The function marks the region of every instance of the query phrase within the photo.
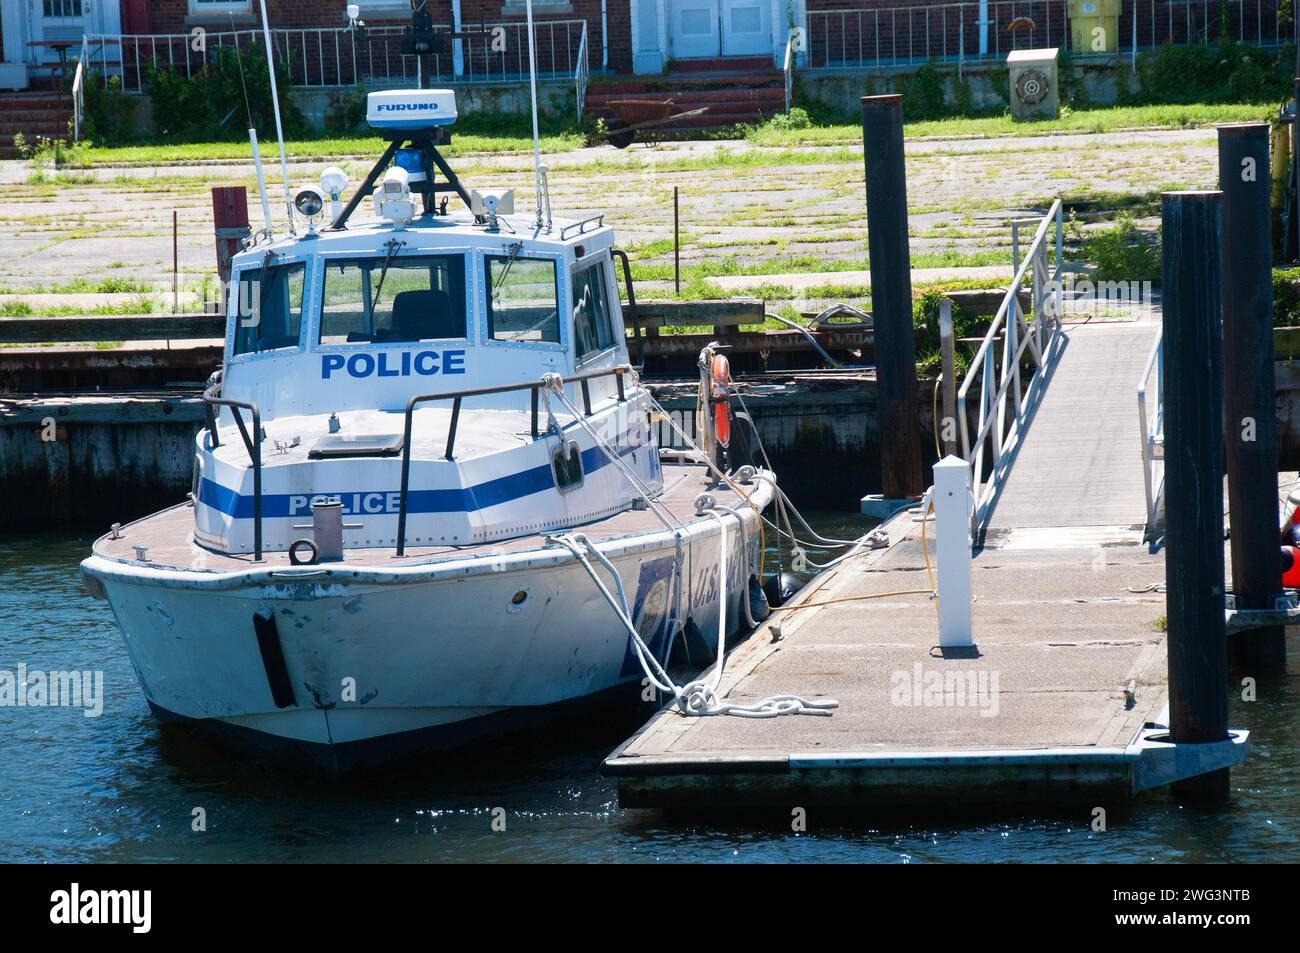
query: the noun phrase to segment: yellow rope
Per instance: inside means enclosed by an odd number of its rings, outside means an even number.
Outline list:
[[[770,608],[771,613],[857,601],[916,594],[931,595],[935,610],[938,616],[938,603],[935,598],[936,586],[934,574],[928,551],[928,539],[926,531],[926,524],[929,514],[933,512],[933,505],[932,501],[921,521],[921,538],[924,563],[930,585],[929,589],[900,590],[839,597],[815,602],[809,602]]]
[[[929,555],[926,528],[929,516],[933,511],[933,501],[932,496],[929,505],[921,520],[921,537],[923,557],[931,592],[933,594],[937,593],[937,585]],[[933,602],[937,618],[939,614],[939,607],[937,597]]]
[[[913,594],[920,594],[933,595],[933,591],[925,589],[913,589],[839,597],[827,600],[775,607],[770,608],[771,612],[787,611],[847,602]]]

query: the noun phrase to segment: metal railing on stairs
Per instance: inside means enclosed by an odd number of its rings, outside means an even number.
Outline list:
[[[963,457],[973,468],[972,490],[974,501],[971,528],[976,537],[987,522],[1024,430],[1027,411],[1038,399],[1047,375],[1060,350],[1062,290],[1061,280],[1063,233],[1062,205],[1058,198],[1043,217],[988,330],[982,340],[957,394],[957,413],[960,423]],[[967,402],[976,383],[979,387],[978,422],[973,440],[969,432]],[[1031,312],[1026,316],[1020,303],[1019,291],[1028,283],[1031,289]],[[1032,366],[1026,378],[1023,366],[1027,357]],[[1054,256],[1049,253],[1054,224]]]
[[[81,141],[85,117],[85,105],[84,94],[89,45],[87,39],[83,35],[72,84],[73,116],[73,142]]]
[[[584,19],[581,28],[581,32],[574,72],[577,120],[581,122],[584,108],[586,91],[589,77],[587,24]]]
[[[792,105],[795,58],[795,51],[798,34],[792,29],[789,33],[785,50],[783,64],[785,114],[789,113]]]

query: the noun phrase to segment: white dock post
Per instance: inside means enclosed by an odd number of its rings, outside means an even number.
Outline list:
[[[971,616],[971,472],[969,463],[954,455],[949,455],[933,466],[933,504],[935,515],[935,540],[939,610],[940,647],[974,647]]]

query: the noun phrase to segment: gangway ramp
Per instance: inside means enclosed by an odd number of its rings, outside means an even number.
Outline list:
[[[1036,405],[1027,409],[1021,437],[1007,464],[1004,482],[993,498],[986,535],[990,541],[1015,530],[1087,527],[1142,531],[1147,521],[1139,418],[1133,392],[1160,326],[1150,313],[1134,309],[1137,320],[1102,321],[1067,315],[1060,333],[1059,350]]]

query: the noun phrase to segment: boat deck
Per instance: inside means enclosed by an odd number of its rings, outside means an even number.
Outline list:
[[[256,566],[273,568],[290,565],[287,552],[265,552],[260,563],[250,554],[224,554],[202,546],[193,540],[194,512],[190,504],[181,504],[122,527],[119,538],[104,536],[96,542],[94,550],[97,555],[126,562],[137,561],[134,546],[146,546],[148,564],[211,572],[231,572]],[[509,540],[461,546],[408,546],[405,557],[397,558],[393,547],[345,548],[343,565],[378,567],[410,565],[475,554],[520,552],[539,548],[544,544],[545,534],[532,534]],[[694,501],[699,494],[708,491],[721,506],[735,503],[740,496],[727,485],[713,487],[707,470],[701,465],[665,463],[663,467],[665,493],[659,498],[670,514],[683,523],[696,519]],[[628,510],[577,528],[595,542],[662,529],[663,523],[654,512],[647,510]]]

